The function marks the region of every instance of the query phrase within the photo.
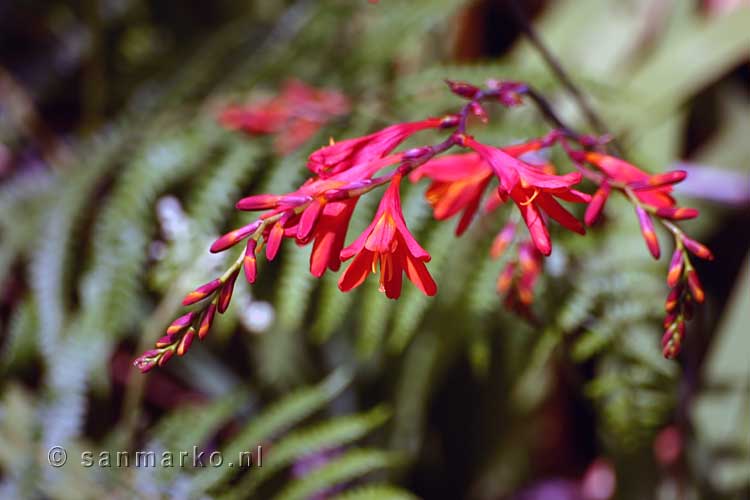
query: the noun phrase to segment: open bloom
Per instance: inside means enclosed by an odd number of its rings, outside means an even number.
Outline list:
[[[315,134],[322,126],[333,118],[348,113],[349,103],[345,95],[339,92],[314,88],[298,80],[288,80],[279,94],[272,98],[257,100],[246,105],[229,106],[220,113],[219,120],[222,125],[231,130],[239,130],[251,135],[277,134],[274,148],[282,155],[294,150]]]
[[[456,229],[456,235],[461,235],[468,227],[477,211],[486,188],[494,175],[494,171],[478,153],[468,153],[464,154],[446,155],[431,160],[419,167],[409,177],[414,182],[426,177],[432,180],[425,194],[434,211],[434,217],[438,220],[443,220],[451,217],[462,211],[463,212]],[[544,140],[536,140],[500,148],[505,153],[515,158],[520,157],[544,147]],[[486,206],[487,212],[495,208],[503,201],[495,195]]]
[[[467,136],[464,140],[465,145],[476,151],[479,155],[492,169],[500,180],[498,192],[501,199],[511,198],[517,205],[537,249],[544,255],[551,254],[551,243],[548,229],[542,213],[544,213],[568,229],[580,234],[586,234],[583,224],[558,203],[555,198],[571,202],[586,203],[590,200],[590,196],[571,187],[580,182],[582,176],[578,171],[559,176],[550,174],[542,168],[525,162],[500,149],[482,144]]]
[[[238,242],[258,229],[263,220],[276,217],[276,221],[266,225],[262,235],[266,243],[266,257],[270,260],[276,258],[283,238],[294,238],[299,245],[313,244],[310,260],[310,272],[318,278],[328,269],[338,271],[341,261],[340,252],[344,245],[347,229],[360,194],[358,190],[366,187],[370,184],[372,176],[380,170],[401,160],[402,154],[395,154],[367,163],[363,163],[327,178],[313,178],[304,183],[298,190],[282,195],[259,194],[243,198],[236,205],[238,209],[247,211],[266,210],[257,221],[222,236],[212,247],[212,251],[221,251]],[[254,244],[245,257],[250,266],[247,276],[254,276],[255,248]]]
[[[493,176],[493,172],[485,162],[475,153],[442,156],[429,161],[410,174],[410,180],[417,181],[424,177],[429,177],[432,181],[425,194],[427,200],[433,208],[435,219],[442,220],[452,217],[463,210],[463,214],[460,219],[456,229],[456,235],[461,235],[469,226],[477,210],[484,192]]]
[[[321,176],[329,176],[348,169],[356,165],[369,162],[381,158],[390,153],[400,144],[414,133],[425,129],[446,127],[455,125],[456,119],[453,115],[441,118],[430,118],[420,121],[395,124],[369,135],[340,141],[319,149],[311,154],[308,161],[308,168],[313,172]]]
[[[402,213],[399,194],[401,175],[396,175],[385,192],[372,222],[358,238],[349,246],[341,251],[341,260],[354,259],[339,279],[339,288],[343,291],[349,291],[363,283],[369,272],[375,273],[380,265],[380,289],[390,298],[396,298],[400,296],[402,285],[402,273],[405,272],[408,278],[425,294],[431,296],[436,293],[437,287],[424,264],[430,260],[430,256],[417,242],[408,230]]]

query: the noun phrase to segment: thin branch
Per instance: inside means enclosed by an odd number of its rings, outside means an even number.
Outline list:
[[[577,102],[587,120],[596,133],[600,135],[606,134],[609,130],[602,119],[593,108],[586,97],[578,88],[557,59],[546,46],[532,25],[526,17],[517,0],[511,0],[510,5],[514,15],[524,33],[563,86]],[[611,144],[618,153],[622,148],[613,140]]]

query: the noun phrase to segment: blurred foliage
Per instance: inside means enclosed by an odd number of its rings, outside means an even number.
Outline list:
[[[535,327],[503,310],[493,282],[503,263],[488,259],[490,241],[506,214],[479,219],[461,239],[453,237],[453,222],[435,224],[417,186],[403,195],[408,224],[433,257],[429,267],[441,290],[431,299],[409,286],[398,302],[388,301],[371,281],[351,295],[339,293],[331,274],[317,281],[306,272],[310,249],[287,244],[277,262],[264,266],[256,287],[238,286],[233,304],[206,341],[167,368],[142,377],[130,368],[131,357],[151,344],[179,310],[182,295],[220,270],[225,257],[206,255],[212,238],[245,218],[233,211],[234,201],[244,193],[289,191],[304,179],[306,155],[331,137],[351,137],[384,125],[452,110],[458,104],[441,83],[443,78],[482,82],[489,78],[525,79],[546,92],[566,117],[585,128],[579,109],[532,47],[521,38],[503,57],[460,65],[451,59],[466,2],[453,0],[263,2],[215,2],[202,17],[173,2],[84,2],[79,12],[62,2],[34,2],[44,13],[39,23],[78,52],[84,64],[80,130],[65,130],[69,139],[38,147],[42,162],[5,174],[0,185],[0,279],[3,284],[0,400],[0,498],[308,498],[321,490],[338,499],[500,498],[551,474],[579,477],[594,457],[605,456],[615,465],[620,498],[742,498],[750,486],[750,337],[746,336],[748,268],[722,269],[726,279],[709,279],[709,304],[688,327],[690,341],[681,364],[661,359],[659,346],[665,265],[648,257],[628,206],[611,201],[606,222],[584,238],[558,233],[534,309],[542,325]],[[560,0],[550,3],[536,22],[538,31],[624,144],[629,157],[657,171],[689,151],[690,118],[710,88],[724,104],[694,159],[747,173],[750,99],[727,74],[750,58],[750,8],[711,18],[687,1]],[[240,137],[220,129],[213,119],[218,106],[258,91],[271,92],[289,76],[341,89],[355,98],[351,117],[326,127],[302,149],[282,159],[274,156],[268,140]],[[195,447],[221,450],[226,457],[267,445],[262,468],[248,471],[228,468],[85,468],[77,465],[81,450],[188,450]],[[526,108],[504,112],[494,108],[492,122],[476,134],[496,144],[505,144],[547,131],[536,112]],[[0,143],[11,155],[41,141],[33,108],[17,113],[3,101],[0,108]],[[687,459],[674,469],[656,465],[651,446],[658,431],[670,423],[679,426],[687,443]],[[705,216],[689,226],[697,238],[711,241],[729,221],[747,221],[723,206],[701,202]],[[32,102],[47,102],[69,76],[61,68],[28,78]],[[349,236],[365,227],[376,205],[371,198],[358,206]],[[47,450],[55,444],[66,448],[71,461],[61,469],[48,466]],[[747,253],[746,237],[716,249],[717,257]],[[323,456],[324,464],[302,475],[293,471],[301,462]],[[272,324],[253,323],[260,306]],[[570,400],[576,403],[581,422],[570,416]],[[97,83],[107,87],[104,96],[91,95]]]

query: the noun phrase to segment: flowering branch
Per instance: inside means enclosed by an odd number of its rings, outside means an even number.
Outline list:
[[[338,287],[345,293],[361,285],[370,273],[379,273],[380,290],[389,298],[399,298],[404,275],[428,297],[438,290],[426,266],[431,257],[410,232],[403,216],[400,199],[401,181],[407,176],[413,183],[426,176],[431,182],[425,194],[437,220],[444,220],[462,212],[455,234],[461,235],[473,220],[491,182],[498,183],[484,202],[484,212],[490,212],[509,200],[517,206],[519,216],[513,216],[494,240],[490,254],[497,259],[517,237],[517,225],[523,219],[529,234],[518,243],[518,258],[510,261],[498,278],[497,290],[506,297],[506,305],[529,317],[534,286],[542,270],[542,258],[553,250],[546,219],[551,218],[574,233],[585,234],[585,226],[556,200],[588,204],[585,219],[587,226],[594,223],[612,189],[621,191],[634,205],[650,252],[658,259],[659,247],[650,217],[655,217],[674,234],[676,248],[668,278],[672,292],[668,301],[664,353],[668,358],[677,355],[692,302],[702,302],[703,293],[687,252],[702,258],[712,257],[705,247],[687,237],[672,221],[698,216],[694,209],[676,208],[670,186],[686,177],[679,171],[651,176],[605,151],[608,137],[583,136],[564,124],[541,94],[520,82],[489,80],[485,89],[463,82],[446,82],[453,93],[467,100],[458,113],[392,125],[375,133],[330,144],[310,154],[307,167],[314,174],[293,193],[263,194],[243,198],[235,206],[242,211],[262,211],[257,219],[220,237],[211,245],[211,252],[221,252],[245,241],[245,249],[221,276],[195,289],[184,298],[183,305],[197,308],[176,319],[152,348],[134,361],[142,372],[164,365],[174,354],[183,355],[196,337],[205,338],[216,315],[227,311],[240,270],[251,285],[257,278],[257,259],[264,249],[266,260],[274,260],[284,239],[294,239],[299,246],[311,243],[310,273],[320,278],[328,268],[336,272],[344,261],[352,260],[339,279]],[[299,83],[285,87],[285,99],[265,101],[257,107],[233,108],[222,115],[222,122],[251,134],[299,134],[299,120],[321,126],[328,118],[339,115],[345,102],[334,93],[314,91]],[[489,119],[483,104],[496,101],[508,108],[522,104],[527,97],[556,128],[543,137],[504,147],[482,144],[467,132],[470,117],[475,116],[485,123]],[[374,220],[354,242],[344,248],[347,227],[360,197],[385,186]],[[560,143],[578,170],[557,176],[555,167],[533,154]],[[440,143],[393,152],[407,138],[426,129],[452,130]],[[585,176],[599,187],[593,197],[573,188]],[[274,116],[273,127],[263,127],[263,118]],[[285,108],[308,110],[301,117]],[[306,125],[303,129],[305,138],[315,131]],[[463,149],[462,153],[444,154],[454,148]]]

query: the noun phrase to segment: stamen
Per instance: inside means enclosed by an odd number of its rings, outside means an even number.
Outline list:
[[[538,191],[540,190],[535,188],[534,191],[533,195],[528,199],[519,205],[526,206],[533,202],[538,195],[540,191]]]

